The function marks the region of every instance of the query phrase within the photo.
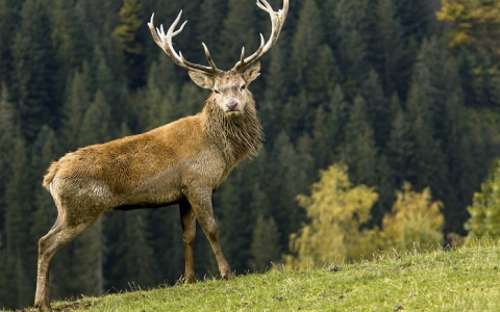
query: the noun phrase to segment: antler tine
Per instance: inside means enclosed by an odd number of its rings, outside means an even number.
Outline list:
[[[272,7],[267,0],[257,0],[256,5],[262,10],[269,14],[271,21],[272,31],[271,29],[271,34],[267,42],[264,39],[262,34],[260,34],[261,38],[261,44],[255,53],[237,62],[233,68],[233,70],[243,70],[252,64],[258,61],[264,54],[268,52],[277,41],[284,25],[289,9],[289,0],[283,0],[283,8],[275,12]]]
[[[210,66],[201,65],[187,61],[183,56],[181,51],[177,52],[176,51],[173,45],[173,38],[180,34],[184,29],[188,21],[184,21],[178,29],[177,28],[182,16],[182,9],[166,33],[162,24],[159,29],[154,26],[154,12],[152,15],[148,26],[155,42],[171,59],[177,65],[188,70],[202,72],[213,75],[221,72],[215,64],[208,49],[204,43],[203,45],[206,56]]]
[[[216,71],[220,71],[220,69],[218,69],[207,46],[204,42],[202,42],[202,46],[206,57],[207,61],[212,68]]]
[[[234,67],[233,69],[239,69],[243,68],[249,64],[248,61],[249,60],[253,59],[256,56],[262,53],[263,50],[265,46],[265,41],[264,37],[262,33],[259,34],[260,38],[260,44],[258,49],[250,56],[246,58],[244,56],[244,47],[239,61]]]
[[[239,63],[241,64],[244,63],[245,55],[245,48],[243,45],[241,52],[240,59]]]
[[[270,13],[273,12],[272,6],[265,0],[257,0],[257,6],[263,10]]]

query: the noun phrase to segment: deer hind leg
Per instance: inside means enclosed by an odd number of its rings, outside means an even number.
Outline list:
[[[188,283],[192,283],[196,280],[195,276],[194,265],[194,244],[196,233],[196,220],[194,215],[193,210],[187,200],[182,200],[180,204],[180,210],[181,222],[183,233],[182,235],[184,247],[184,259],[185,265],[184,280]]]
[[[37,280],[35,299],[34,305],[41,311],[51,311],[49,296],[49,273],[50,263],[53,257],[60,248],[72,240],[94,222],[98,218],[91,218],[83,220],[77,224],[69,224],[67,221],[66,210],[57,199],[54,200],[58,209],[58,217],[52,229],[44,236],[39,240],[38,247]]]
[[[212,205],[212,191],[210,190],[202,191],[198,190],[187,195],[195,216],[210,244],[218,265],[219,270],[222,278],[226,279],[232,277],[232,273],[229,265],[224,255],[218,238],[217,227]]]

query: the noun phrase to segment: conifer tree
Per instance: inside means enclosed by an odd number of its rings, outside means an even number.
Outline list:
[[[16,121],[17,120],[13,104],[11,103],[9,93],[5,85],[2,85],[0,91],[0,220],[4,220],[4,216],[6,203],[6,197],[5,190],[8,179],[12,174],[12,169],[11,162],[13,158],[12,154],[13,148],[15,145],[15,135],[18,131]],[[5,239],[4,226],[3,222],[0,222],[0,235]]]
[[[377,150],[375,144],[373,130],[369,123],[366,108],[366,103],[362,96],[357,96],[354,101],[353,107],[349,117],[349,120],[346,126],[346,134],[344,146],[342,152],[344,161],[348,164],[354,182],[370,185],[376,185],[377,179],[376,169],[377,167]]]
[[[27,151],[25,142],[18,131],[15,136],[12,157],[10,160],[12,172],[6,185],[5,196],[6,205],[5,208],[5,225],[7,266],[12,275],[12,281],[14,281],[11,294],[11,303],[16,306],[24,306],[31,302],[34,289],[33,279],[30,277],[34,274],[31,260],[35,258],[35,241],[30,235],[32,203],[29,171],[25,169],[29,167],[29,156]]]
[[[251,248],[251,253],[252,255],[251,266],[255,271],[262,272],[270,268],[270,266],[274,261],[278,261],[280,257],[279,238],[279,232],[273,217],[265,218],[260,214],[254,227]]]
[[[88,70],[77,71],[74,75],[68,82],[69,89],[66,101],[64,102],[62,117],[64,118],[62,122],[62,134],[64,142],[65,150],[68,151],[75,149],[78,144],[78,139],[81,127],[83,116],[90,105],[91,100],[89,83]]]
[[[91,94],[95,94],[96,90],[101,89],[106,99],[113,99],[117,100],[120,99],[119,87],[125,80],[126,82],[127,77],[121,78],[116,77],[111,68],[104,53],[101,48],[96,48],[94,52],[90,73],[92,77],[89,80],[90,86],[89,86]],[[83,68],[85,73],[85,66],[84,68]]]
[[[460,231],[467,218],[467,212],[463,209],[457,209],[457,207],[465,207],[473,196],[473,190],[479,186],[481,182],[481,178],[474,169],[471,137],[466,115],[464,95],[461,88],[461,82],[459,76],[457,63],[454,58],[449,58],[444,66],[445,75],[447,79],[446,87],[448,96],[446,100],[444,111],[440,118],[441,126],[444,130],[443,151],[446,156],[446,160],[449,174],[448,179],[453,185],[453,190],[449,190],[444,199],[448,207],[445,207],[445,212],[449,218],[455,221],[448,223],[454,231]]]
[[[202,90],[190,82],[182,84],[178,101],[174,105],[175,112],[172,118],[175,119],[198,113],[202,108],[206,95],[206,91]]]
[[[220,224],[222,245],[224,249],[224,252],[231,261],[232,269],[238,272],[244,271],[250,257],[250,249],[254,216],[252,211],[246,207],[244,198],[248,195],[243,188],[245,184],[242,172],[239,170],[231,175],[224,185],[219,194],[217,194],[215,204],[220,210],[221,220]]]
[[[104,246],[103,237],[103,220],[101,219],[85,230],[80,236],[76,238],[71,247],[71,266],[68,273],[72,277],[67,280],[67,287],[66,292],[74,296],[82,294],[89,295],[100,295],[104,292],[103,263]]]
[[[445,109],[446,97],[446,77],[442,68],[446,57],[440,49],[437,40],[431,40],[423,43],[413,75],[408,100],[408,113],[411,118],[413,136],[416,144],[415,157],[416,161],[415,170],[418,174],[415,181],[411,181],[418,188],[431,187],[437,198],[444,198],[449,184],[446,181],[448,173],[445,156],[442,151],[442,141],[446,132],[442,122],[443,118],[446,114]],[[447,203],[445,200],[445,208]]]
[[[394,0],[397,10],[397,14],[400,18],[402,27],[402,34],[411,34],[419,42],[427,35],[429,34],[432,29],[435,19],[435,14],[432,6],[435,5],[432,1],[424,1],[402,0]]]
[[[11,66],[11,62],[8,61],[11,60],[11,52],[9,48],[9,44],[7,43],[9,38],[8,34],[11,27],[8,22],[9,10],[7,0],[0,0],[0,42],[3,42],[2,46],[0,46],[0,81],[4,83],[9,80],[10,80],[8,76],[10,74]]]
[[[412,128],[406,112],[401,107],[398,100],[396,96],[392,100],[394,108],[396,113],[392,122],[390,137],[387,146],[388,161],[394,173],[392,177],[395,185],[401,185],[406,181],[414,181],[417,175],[416,168],[415,150],[416,146],[414,141]]]
[[[250,51],[256,51],[258,35],[254,30],[255,24],[255,5],[251,1],[229,0],[228,3],[228,11],[223,23],[223,27],[219,38],[217,58],[219,66],[223,68],[228,68],[231,66],[238,60],[235,56],[239,56],[243,45],[246,49],[247,53],[252,53]]]
[[[124,219],[124,226],[120,230],[122,233],[119,238],[120,242],[116,242],[115,246],[119,244],[122,248],[121,253],[117,254],[116,270],[122,274],[115,276],[122,288],[126,288],[130,284],[137,284],[138,286],[145,287],[153,285],[157,280],[155,276],[156,269],[154,261],[153,249],[151,248],[148,236],[147,211],[139,211],[135,212],[127,212]]]
[[[498,238],[500,234],[499,226],[500,222],[500,161],[496,161],[491,171],[487,180],[482,184],[480,192],[474,194],[473,204],[468,209],[471,216],[464,227],[469,231],[468,238],[483,238],[487,237],[492,238]]]
[[[296,83],[307,82],[307,78],[313,78],[311,74],[308,71],[311,66],[316,63],[318,55],[317,49],[321,44],[323,40],[323,36],[321,24],[321,15],[316,3],[316,1],[304,1],[299,14],[299,18],[297,26],[297,31],[294,35],[291,45],[291,55],[290,59],[291,67],[291,74],[295,77]]]
[[[113,65],[113,57],[106,56],[102,49],[96,47],[94,54],[94,59],[92,60],[90,74],[90,90],[91,94],[95,94],[99,89],[103,94],[104,98],[108,103],[110,108],[111,114],[114,118],[110,120],[109,125],[110,129],[115,133],[119,132],[120,127],[123,122],[127,122],[132,118],[133,110],[130,106],[134,104],[139,105],[139,99],[132,103],[128,103],[127,98],[129,91],[127,84],[127,77],[120,73],[118,78],[116,73],[121,70],[112,67],[118,65]]]
[[[208,0],[202,0],[200,7],[200,16],[199,21],[197,24],[197,32],[199,37],[197,42],[205,42],[209,47],[213,47],[215,48],[218,43],[218,40],[222,23],[224,16],[226,1]]]
[[[117,40],[120,45],[120,51],[124,54],[124,58],[129,87],[134,90],[135,89],[141,87],[145,84],[145,52],[144,43],[145,39],[144,34],[141,30],[143,29],[142,6],[141,1],[135,0],[123,0],[123,4],[120,10],[120,22],[113,32],[113,35]]]
[[[152,211],[147,219],[147,223],[150,230],[151,239],[150,242],[154,252],[155,266],[158,270],[154,280],[166,283],[172,283],[178,280],[183,271],[183,264],[182,231],[181,227],[178,207],[172,206]],[[209,261],[206,259],[212,255],[208,252],[200,253],[206,246],[203,241],[203,234],[198,228],[195,249],[195,257],[197,272],[202,272],[204,267],[200,265],[200,261]]]
[[[139,106],[134,108],[139,120],[139,126],[140,130],[154,128],[174,120],[178,113],[179,107],[177,107],[178,85],[174,83],[173,68],[169,62],[161,61],[158,63],[154,62],[151,67],[148,77],[148,82],[144,92],[144,101]]]
[[[54,48],[58,51],[58,56],[61,61],[64,70],[60,72],[59,79],[65,79],[64,74],[73,70],[81,66],[84,61],[88,59],[91,49],[88,37],[87,32],[82,26],[80,7],[77,6],[74,0],[69,1],[65,0],[55,0],[51,6],[51,19],[53,26],[53,32],[52,37],[54,41]]]
[[[94,101],[90,105],[83,116],[81,124],[78,142],[80,146],[84,146],[98,143],[102,143],[108,139],[108,125],[111,118],[109,106],[104,97],[103,92],[97,91]]]
[[[23,4],[22,17],[22,23],[19,31],[16,36],[13,49],[15,72],[15,95],[19,105],[20,120],[22,121],[22,133],[29,142],[35,139],[36,134],[42,125],[42,121],[52,127],[56,126],[60,102],[60,96],[57,92],[57,78],[58,66],[51,40],[48,40],[52,32],[50,20],[44,4],[39,0],[28,0]]]
[[[390,119],[387,100],[384,95],[383,90],[376,72],[372,70],[369,74],[367,79],[363,84],[362,89],[362,95],[366,100],[368,121],[374,130],[374,137],[375,141],[379,147],[384,147],[388,137],[390,129]]]
[[[296,149],[285,132],[281,132],[277,138],[271,154],[272,163],[279,165],[273,165],[269,172],[271,175],[268,186],[269,194],[280,194],[280,196],[272,196],[271,201],[271,205],[272,209],[271,214],[275,219],[281,234],[281,238],[280,242],[283,246],[287,246],[288,239],[287,234],[297,229],[301,222],[303,217],[302,212],[298,206],[295,199],[298,194],[306,189],[310,182],[313,168],[314,162],[310,155],[310,139],[306,137],[300,138]]]
[[[377,56],[378,61],[374,65],[379,73],[385,90],[385,94],[391,94],[397,91],[400,95],[406,93],[406,87],[404,81],[408,79],[409,67],[408,69],[407,54],[402,37],[402,31],[400,22],[395,5],[394,0],[382,0],[378,2],[376,10],[377,22],[377,44],[380,55]]]
[[[348,104],[345,98],[344,93],[340,85],[337,85],[335,88],[330,90],[330,98],[326,105],[320,106],[317,111],[313,130],[313,134],[315,146],[315,156],[317,168],[325,168],[332,163],[337,153],[337,147],[344,142],[344,132],[348,117]]]
[[[8,302],[3,298],[8,298],[9,292],[8,288],[9,282],[9,275],[7,269],[8,269],[7,262],[7,257],[0,257],[0,298],[2,298],[2,303],[0,306],[0,308],[4,309],[9,308],[14,306],[9,306],[10,302]],[[4,254],[3,245],[2,247],[1,235],[0,237],[0,253]]]
[[[0,47],[0,83],[5,83],[11,86],[14,80],[13,65],[13,61],[14,57],[12,47],[17,30],[20,26],[18,22],[20,18],[20,14],[24,1],[8,0],[0,0],[0,41],[2,44]]]
[[[355,80],[362,81],[366,78],[366,69],[368,66],[368,43],[365,39],[369,26],[367,26],[368,16],[368,2],[365,0],[339,0],[335,12],[335,28],[337,31],[337,38],[336,38],[339,56],[340,61],[343,63],[343,70],[347,73],[348,79],[345,92],[351,93],[352,89],[356,84]]]
[[[285,67],[286,61],[286,57],[282,43],[278,43],[273,49],[273,51],[270,56],[270,62],[268,72],[268,78],[265,88],[263,98],[259,106],[258,110],[265,132],[271,134],[266,139],[265,144],[269,147],[271,146],[274,139],[273,135],[277,133],[279,128],[279,123],[281,112],[286,101],[288,92],[286,81],[287,68]]]
[[[14,307],[18,306],[17,299],[17,289],[14,288],[11,281],[16,277],[12,269],[14,264],[16,255],[4,256],[9,255],[8,251],[7,240],[8,236],[13,234],[6,231],[10,222],[6,217],[13,212],[7,211],[8,200],[6,191],[10,180],[13,174],[12,160],[15,156],[13,148],[16,144],[15,140],[18,132],[14,107],[11,102],[6,86],[2,85],[0,91],[0,254],[5,255],[0,258],[0,302],[2,302],[2,307]]]

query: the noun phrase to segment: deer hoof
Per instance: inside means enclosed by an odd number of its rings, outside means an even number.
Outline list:
[[[182,278],[182,281],[187,284],[191,284],[196,283],[196,279],[194,275],[189,275],[191,276],[186,276]]]
[[[35,306],[39,312],[51,312],[53,311],[50,305],[50,304],[43,302],[45,303],[36,304]]]
[[[229,280],[233,278],[234,278],[234,274],[230,271],[226,272],[225,272],[221,274],[222,279],[225,280]]]

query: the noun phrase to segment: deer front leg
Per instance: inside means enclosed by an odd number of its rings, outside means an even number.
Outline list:
[[[185,199],[180,202],[180,210],[181,222],[183,233],[182,235],[184,247],[184,259],[185,265],[184,280],[188,283],[192,283],[196,280],[195,276],[194,265],[194,244],[196,233],[196,221],[193,210],[190,205],[188,201]]]
[[[209,242],[217,262],[221,277],[225,279],[232,277],[232,273],[229,265],[223,253],[217,234],[217,226],[214,215],[212,204],[212,190],[196,188],[194,191],[188,192],[187,197],[193,210],[195,216]]]

